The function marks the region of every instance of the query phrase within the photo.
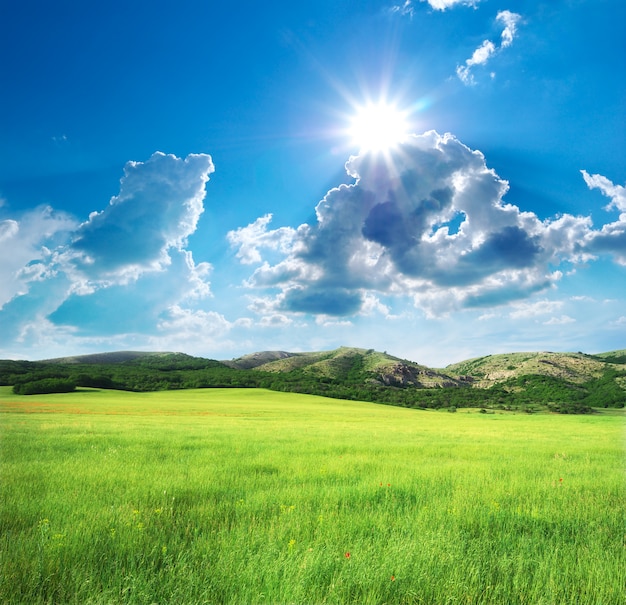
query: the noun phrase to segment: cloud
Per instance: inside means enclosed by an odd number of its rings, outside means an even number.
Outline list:
[[[193,304],[210,295],[209,277],[212,267],[206,262],[195,263],[191,251],[186,249],[187,239],[195,230],[204,208],[205,186],[213,167],[210,155],[192,154],[183,159],[157,152],[145,162],[130,162],[126,164],[118,193],[103,210],[92,212],[86,222],[80,224],[73,218],[48,208],[38,208],[20,217],[0,221],[0,255],[3,260],[0,270],[0,332],[19,341],[28,335],[29,342],[36,342],[39,325],[49,334],[56,328],[82,336],[147,333],[163,323],[171,309]]]
[[[169,309],[184,302],[192,303],[209,295],[209,285],[207,280],[211,267],[205,263],[196,265],[190,252],[185,250],[175,250],[170,252],[168,265],[163,270],[145,273],[138,278],[127,283],[114,283],[87,293],[72,291],[67,297],[48,317],[58,325],[71,325],[88,334],[108,334],[150,331]]]
[[[420,0],[423,2],[427,2],[434,9],[443,11],[456,5],[476,6],[481,0]]]
[[[412,18],[414,15],[415,10],[413,4],[412,0],[407,0],[401,5],[395,5],[390,8],[392,13],[398,13],[402,15],[407,15]]]
[[[509,316],[514,319],[524,319],[541,315],[549,314],[553,313],[562,308],[564,302],[560,301],[539,300],[532,303],[518,303],[514,305],[514,307]]]
[[[193,310],[176,305],[172,305],[164,315],[157,325],[158,330],[164,333],[172,335],[174,334],[182,340],[188,340],[196,338],[199,333],[204,337],[213,338],[224,335],[232,328],[232,324],[225,319],[223,315],[213,311]]]
[[[488,60],[496,51],[495,45],[490,40],[485,40],[480,47],[476,49],[470,58],[466,60],[465,65],[457,67],[457,76],[466,84],[471,84],[475,82],[471,70],[475,65],[482,65],[486,64]]]
[[[313,287],[296,287],[286,290],[280,306],[286,310],[311,314],[325,314],[333,316],[342,316],[355,314],[361,309],[362,297],[359,292],[346,288],[321,286],[317,288]]]
[[[432,9],[444,11],[457,5],[462,5],[475,7],[481,0],[419,0],[422,2],[428,2]],[[403,15],[407,15],[412,18],[415,13],[415,5],[414,0],[405,0],[405,2],[401,4],[392,6],[390,10],[393,13],[397,13]]]
[[[52,271],[48,264],[51,254],[51,249],[61,241],[66,241],[68,236],[77,226],[76,220],[63,212],[55,212],[51,207],[44,206],[32,210],[15,219],[0,220],[0,285],[0,309],[14,297],[28,292],[29,283],[42,280]]]
[[[17,222],[13,220],[7,220],[0,222],[0,243],[14,237],[19,232],[19,226]]]
[[[232,247],[238,247],[237,256],[243,264],[251,264],[260,262],[261,258],[259,248],[273,249],[284,253],[288,253],[295,234],[294,230],[288,227],[268,232],[267,225],[272,221],[272,214],[268,214],[259,218],[253,223],[247,226],[228,233],[227,238]]]
[[[511,45],[516,34],[517,30],[517,26],[521,19],[521,15],[505,10],[498,13],[495,20],[504,26],[501,35],[501,40],[499,48],[493,41],[486,40],[475,50],[470,58],[466,60],[464,65],[458,66],[456,72],[458,76],[465,85],[473,85],[475,81],[472,70],[475,66],[484,65],[496,54],[505,48]]]
[[[626,213],[626,187],[618,185],[614,185],[609,179],[599,174],[590,175],[586,170],[580,170],[587,185],[591,189],[599,189],[602,194],[610,198],[611,202],[606,206],[606,210],[616,209],[622,213]]]
[[[88,220],[79,227],[62,259],[75,268],[79,276],[95,285],[99,283],[126,283],[145,272],[162,270],[169,262],[168,250],[182,248],[188,236],[195,231],[198,220],[203,210],[203,202],[208,176],[214,169],[210,156],[203,154],[191,154],[184,159],[156,152],[147,162],[128,162],[125,167],[119,194],[111,199],[109,205],[103,211],[91,213]]]
[[[604,176],[597,174],[591,175],[582,169],[581,173],[589,189],[599,189],[603,195],[610,198],[610,203],[604,208],[608,211],[615,209],[620,212],[618,220],[602,226],[601,230],[588,233],[586,239],[586,247],[591,254],[611,254],[618,264],[626,266],[626,190],[624,186],[614,184]]]
[[[517,30],[517,26],[522,16],[507,10],[498,12],[496,19],[504,24],[504,28],[501,34],[501,49],[511,45],[516,34]]]
[[[251,308],[261,315],[273,313],[296,313],[339,317],[367,313],[379,295],[408,298],[429,317],[440,316],[460,308],[490,308],[524,299],[554,286],[564,275],[558,268],[563,262],[571,265],[591,260],[606,230],[594,231],[590,218],[565,215],[542,221],[537,216],[503,200],[509,185],[487,166],[483,154],[469,148],[451,134],[441,135],[433,131],[408,137],[403,144],[383,155],[370,152],[351,157],[345,168],[356,182],[331,189],[316,207],[317,223],[300,225],[297,229],[271,229],[269,214],[228,236],[242,262],[254,262],[258,265],[245,283],[248,287],[266,292]],[[534,307],[517,307],[518,316],[555,311],[554,304],[544,303]]]
[[[283,314],[273,314],[262,317],[258,325],[261,327],[267,327],[271,328],[288,326],[294,324],[293,319]]]
[[[543,321],[544,325],[564,325],[577,322],[574,318],[566,315],[562,315],[559,317],[553,317],[548,320],[544,322]]]

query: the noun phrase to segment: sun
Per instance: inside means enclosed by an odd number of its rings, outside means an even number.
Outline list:
[[[407,136],[408,125],[406,119],[406,112],[399,110],[393,105],[381,102],[376,104],[372,103],[359,108],[351,120],[348,132],[353,144],[358,145],[360,151],[381,152],[387,151],[401,143]]]

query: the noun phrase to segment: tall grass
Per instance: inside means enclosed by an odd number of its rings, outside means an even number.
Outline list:
[[[138,394],[95,391],[21,399],[0,388],[1,455],[0,550],[0,602],[7,605],[70,604],[249,604],[262,603],[551,604],[620,605],[626,601],[624,445],[623,415],[561,416],[429,412],[258,390],[208,390]]]

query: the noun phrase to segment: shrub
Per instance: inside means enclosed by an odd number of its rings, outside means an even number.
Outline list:
[[[73,381],[64,379],[48,378],[14,385],[13,390],[14,394],[27,395],[54,393],[60,393],[71,392],[76,389],[76,385]]]

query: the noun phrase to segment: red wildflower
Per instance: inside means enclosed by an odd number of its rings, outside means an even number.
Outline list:
[[[351,555],[350,552],[345,552],[345,558],[348,558],[349,559]]]
[[[393,574],[391,577],[391,581],[395,581],[395,577]]]

